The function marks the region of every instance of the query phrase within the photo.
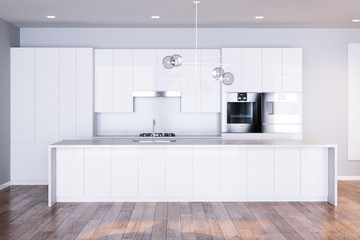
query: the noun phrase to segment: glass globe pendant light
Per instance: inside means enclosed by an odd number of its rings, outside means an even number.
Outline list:
[[[180,55],[176,54],[172,56],[167,56],[163,58],[163,64],[164,68],[168,69],[172,69],[174,67],[178,67],[182,65],[182,57]]]

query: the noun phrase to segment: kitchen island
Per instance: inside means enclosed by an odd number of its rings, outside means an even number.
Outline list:
[[[157,139],[157,142],[151,142],[151,139],[130,139],[111,138],[107,139],[79,140],[67,140],[49,146],[49,207],[58,202],[122,202],[135,201],[139,202],[148,201],[326,201],[337,206],[337,145],[302,140],[276,141],[254,140],[232,140],[200,138],[184,139],[179,138],[167,139]]]

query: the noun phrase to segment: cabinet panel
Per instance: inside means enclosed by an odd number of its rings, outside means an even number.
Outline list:
[[[141,50],[133,50],[133,61],[134,65],[133,68],[134,72],[133,77],[134,85],[134,91],[152,91],[156,89],[156,82],[157,76],[156,72],[157,68],[156,59],[157,59],[156,50],[150,49],[143,49]]]
[[[93,128],[93,75],[92,71],[85,72],[81,72],[77,71],[76,74],[76,137],[93,137]]]
[[[34,110],[35,112],[34,97],[34,72],[11,72],[11,142],[30,142],[34,141],[34,131],[35,117]]]
[[[14,72],[14,71],[21,72],[33,72],[35,69],[35,61],[34,48],[11,48],[11,71]]]
[[[93,49],[91,48],[76,48],[76,70],[82,72],[93,72],[94,65],[93,54]]]
[[[95,82],[95,112],[113,112],[113,82]]]
[[[114,112],[133,112],[133,105],[132,86],[132,82],[125,81],[127,82],[114,82],[114,97],[113,101],[114,107]]]
[[[11,142],[11,178],[12,184],[17,185],[31,185],[40,184],[44,185],[47,184],[48,176],[48,146],[52,142],[36,143],[17,143]]]
[[[98,82],[112,82],[113,80],[113,50],[109,49],[96,49],[95,52],[95,81]]]
[[[84,191],[85,196],[94,197],[105,197],[110,196],[110,160],[111,158],[110,153],[110,149],[85,149],[84,152],[85,163],[84,166],[84,178],[85,180],[84,185],[85,193]]]
[[[255,148],[253,149],[248,149],[248,196],[274,196],[274,148]]]
[[[138,193],[138,171],[137,173],[138,165],[138,160],[137,156],[138,152],[136,148],[122,148],[120,149],[112,149],[111,152],[111,196],[136,197]]]
[[[76,119],[76,104],[75,106],[76,98],[76,76],[75,72],[60,72],[60,135],[61,139],[67,139],[75,137],[76,133],[76,127],[75,123]]]
[[[284,48],[283,51],[283,91],[286,92],[302,92],[302,49],[300,48]]]
[[[221,196],[247,196],[247,149],[241,148],[221,148],[220,173],[220,180]]]
[[[281,92],[282,90],[282,49],[280,48],[264,48],[263,50],[262,48],[263,54],[262,68],[263,80],[263,92]]]
[[[192,163],[192,148],[167,148],[166,153],[166,196],[173,197],[185,197],[192,196],[192,182],[193,178]]]
[[[59,141],[59,72],[36,72],[35,75],[35,140],[40,142],[49,141]]]
[[[46,72],[58,72],[59,70],[59,49],[57,48],[36,48],[35,51],[35,71]]]
[[[84,149],[57,149],[56,169],[56,189],[58,197],[84,197]]]
[[[275,151],[275,196],[300,196],[300,148],[276,148]]]
[[[242,91],[247,92],[262,92],[262,49],[260,48],[246,48],[242,49],[242,63],[241,67],[242,71]]]
[[[241,92],[242,90],[242,49],[240,48],[224,48],[221,50],[222,58],[222,65],[223,69],[227,72],[231,72],[234,76],[234,81],[232,85],[222,85],[222,92]]]
[[[76,71],[76,57],[77,59],[76,53],[76,49],[74,48],[60,48],[59,50],[60,58],[59,67],[60,72],[72,72]]]
[[[163,58],[167,56],[171,56],[175,54],[179,54],[183,57],[180,49],[160,49],[158,50],[157,51],[157,61],[156,59],[157,67],[157,90],[162,91],[181,91],[181,75],[182,69],[184,65],[170,69],[168,69],[164,68],[163,63],[162,65]]]
[[[220,148],[193,148],[193,167],[194,175],[193,186],[193,190],[194,196],[201,197],[199,196],[210,197],[214,197],[219,196],[220,180],[220,169],[219,171],[220,163]]]
[[[302,148],[301,151],[301,196],[327,196],[327,190],[328,174],[327,172],[328,166],[327,148]]]
[[[165,157],[165,149],[159,148],[141,148],[138,150],[139,172],[139,196],[144,197],[144,196],[155,197],[165,196],[165,166],[166,162]]]

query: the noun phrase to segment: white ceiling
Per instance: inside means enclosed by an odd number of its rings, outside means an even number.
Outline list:
[[[192,0],[0,0],[0,17],[20,27],[194,27],[195,19],[195,5]],[[360,19],[360,0],[200,0],[198,13],[199,27],[245,27],[303,28],[360,28],[360,23],[353,23],[352,19]],[[254,17],[260,15],[264,16],[264,20],[255,20]],[[46,15],[55,15],[57,19],[47,19]],[[151,19],[150,15],[159,15],[161,19]]]

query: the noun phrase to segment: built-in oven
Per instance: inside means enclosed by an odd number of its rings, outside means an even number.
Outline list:
[[[263,93],[262,100],[262,114],[263,124],[262,128],[265,133],[302,133],[302,93]]]
[[[228,93],[223,93],[222,98],[222,133],[257,133],[261,132],[262,121],[261,120],[261,93],[245,93],[232,92]]]

